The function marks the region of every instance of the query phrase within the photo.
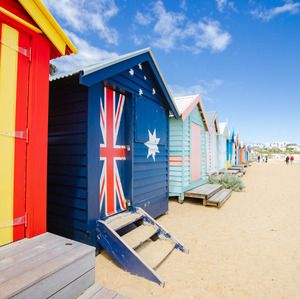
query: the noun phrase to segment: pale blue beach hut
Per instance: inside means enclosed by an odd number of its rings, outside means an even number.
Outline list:
[[[200,95],[190,95],[192,96],[175,97],[175,103],[180,116],[179,120],[172,117],[170,117],[170,139],[169,162],[169,195],[173,197],[177,197],[181,203],[184,199],[184,193],[207,182],[207,155],[206,134],[208,130],[207,120]]]

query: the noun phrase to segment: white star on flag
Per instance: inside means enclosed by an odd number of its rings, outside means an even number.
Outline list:
[[[153,134],[148,130],[149,139],[144,145],[148,147],[148,149],[147,160],[151,155],[153,159],[155,162],[155,157],[156,153],[159,153],[158,144],[160,140],[160,138],[157,138],[156,135],[156,129],[154,129]]]
[[[134,74],[134,70],[132,68],[129,70],[129,73],[132,77]]]

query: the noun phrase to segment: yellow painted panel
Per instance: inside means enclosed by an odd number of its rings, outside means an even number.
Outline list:
[[[1,44],[0,61],[0,131],[9,132],[15,132],[16,103],[17,74],[18,60],[18,51],[4,45],[5,44],[18,46],[19,32],[8,25],[2,24],[2,36],[1,38],[4,44]],[[0,246],[13,241],[13,213],[14,191],[14,154],[15,142],[14,138],[0,135]]]

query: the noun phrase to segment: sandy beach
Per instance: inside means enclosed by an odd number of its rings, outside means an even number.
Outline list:
[[[159,218],[159,222],[167,228],[190,249],[190,253],[187,255],[175,250],[158,269],[160,276],[165,279],[167,285],[163,288],[142,278],[137,277],[123,271],[104,253],[98,256],[96,262],[96,279],[101,284],[131,298],[264,298],[300,298],[300,163],[288,167],[281,161],[271,161],[267,164],[263,163],[259,164],[255,163],[249,168],[243,179],[246,186],[245,192],[234,193],[221,209],[205,207],[198,201],[185,201],[182,206],[175,201],[169,201],[169,213]]]

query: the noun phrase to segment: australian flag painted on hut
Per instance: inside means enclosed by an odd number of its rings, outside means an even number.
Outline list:
[[[123,212],[133,206],[142,208],[155,218],[168,210],[168,151],[169,111],[177,117],[178,113],[151,52],[148,48],[66,74],[56,76],[51,79],[50,90],[49,149],[48,210],[48,230],[92,245],[96,245],[96,221]]]

